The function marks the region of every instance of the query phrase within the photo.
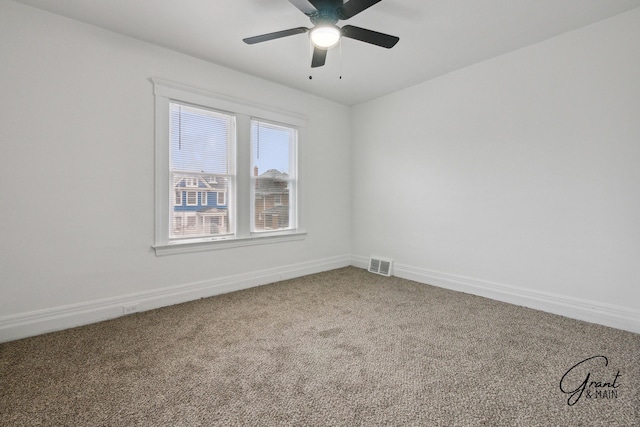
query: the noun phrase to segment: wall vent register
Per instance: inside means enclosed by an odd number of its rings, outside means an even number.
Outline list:
[[[393,262],[392,260],[378,257],[371,257],[370,260],[368,271],[377,274],[389,277],[391,274]]]

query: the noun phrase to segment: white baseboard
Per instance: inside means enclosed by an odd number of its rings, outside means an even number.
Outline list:
[[[360,268],[368,269],[368,257],[343,255],[339,256],[192,283],[105,299],[0,317],[0,342],[6,342],[50,332],[84,325],[122,316],[124,306],[138,304],[138,311],[144,311],[293,278],[353,265]],[[564,316],[633,332],[640,333],[640,311],[604,303],[522,288],[395,263],[392,274],[398,277],[448,289],[468,293]]]
[[[6,342],[50,332],[84,325],[123,316],[125,306],[137,305],[137,311],[144,311],[253,287],[348,266],[351,264],[351,255],[344,255],[306,262],[186,284],[99,300],[0,317],[0,342]]]
[[[571,318],[638,333],[640,333],[640,311],[625,307],[535,290],[522,288],[448,273],[441,272],[395,263],[393,275],[399,277],[434,286],[467,293],[560,315]],[[368,265],[368,258],[361,256],[352,256],[352,265],[358,267],[366,269]]]
[[[351,264],[352,266],[364,269],[368,269],[369,265],[369,257],[367,257],[356,255],[352,255],[351,258]],[[392,275],[395,275],[393,271],[392,270]]]

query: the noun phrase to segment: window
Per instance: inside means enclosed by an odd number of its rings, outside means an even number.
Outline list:
[[[194,231],[196,228],[196,217],[192,215],[188,215],[187,218],[187,230],[190,231]]]
[[[253,210],[252,219],[252,232],[261,232],[296,228],[296,159],[297,131],[293,128],[252,119],[251,126],[251,158],[253,175],[252,179],[251,206]]]
[[[187,191],[187,206],[197,206],[197,192],[193,191]]]
[[[302,239],[307,235],[300,227],[298,164],[298,140],[306,119],[299,115],[157,79],[152,79],[156,104],[156,160],[155,249],[157,255],[162,255]]]
[[[169,213],[170,217],[181,216],[187,214],[187,233],[181,230],[170,234],[168,238],[182,240],[186,237],[199,238],[231,234],[233,224],[227,208],[212,210],[207,206],[206,191],[196,191],[196,189],[214,187],[227,189],[233,181],[230,172],[233,159],[231,148],[235,141],[234,129],[235,117],[229,114],[172,101],[169,106],[170,112],[170,134],[169,138],[170,162],[169,167],[175,189],[186,189],[186,206],[174,206]],[[220,218],[220,226],[210,227],[212,217]]]

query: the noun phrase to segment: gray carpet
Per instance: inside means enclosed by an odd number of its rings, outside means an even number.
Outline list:
[[[96,324],[0,345],[0,426],[197,426],[378,426],[640,426],[640,335],[395,278],[381,277],[356,268],[346,268],[138,314]],[[582,394],[563,393],[559,388],[562,377],[564,391],[577,391],[589,375]]]

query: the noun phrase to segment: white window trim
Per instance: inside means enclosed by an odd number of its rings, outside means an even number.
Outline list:
[[[289,171],[290,180],[288,185],[289,189],[289,220],[290,226],[286,228],[274,230],[273,229],[257,230],[255,226],[255,208],[253,203],[251,207],[251,234],[255,236],[263,235],[264,233],[283,232],[287,230],[296,230],[299,226],[298,217],[299,211],[291,208],[299,205],[298,199],[299,191],[298,181],[299,182],[298,174],[299,162],[296,160],[299,159],[298,151],[300,136],[300,129],[295,128],[294,140],[292,146],[290,146],[289,155],[290,156],[289,163],[291,167]],[[253,118],[254,120],[268,125],[270,121],[259,118]],[[280,123],[271,123],[276,126],[282,126],[286,128],[293,128],[293,126]],[[259,179],[252,174],[252,180]],[[254,183],[250,188],[255,188]]]
[[[198,206],[198,191],[192,190],[187,190],[186,193],[186,206]],[[190,203],[190,196],[192,201],[193,199],[193,203]]]
[[[155,98],[155,121],[156,125],[155,140],[155,239],[153,247],[157,256],[205,251],[306,239],[306,233],[303,228],[303,196],[301,183],[298,181],[297,220],[297,228],[293,230],[286,230],[256,235],[250,232],[250,172],[243,173],[245,167],[250,168],[250,122],[252,118],[271,121],[298,129],[298,139],[303,141],[304,127],[307,121],[305,116],[276,108],[207,91],[157,78],[152,78]],[[171,184],[169,169],[169,105],[171,101],[184,102],[216,110],[232,112],[236,115],[237,134],[236,165],[243,165],[238,170],[235,184],[237,197],[231,198],[225,194],[225,201],[230,210],[237,212],[236,221],[236,235],[174,241],[169,240],[169,213]],[[298,153],[297,164],[301,165],[302,156]]]
[[[182,206],[182,194],[183,194],[182,190],[175,190],[175,195],[174,206]]]
[[[222,206],[226,205],[226,192],[220,191],[218,193],[217,191],[217,196],[216,203],[218,206]]]
[[[200,205],[204,207],[208,205],[208,192],[206,191],[202,191],[201,194],[201,200]]]

